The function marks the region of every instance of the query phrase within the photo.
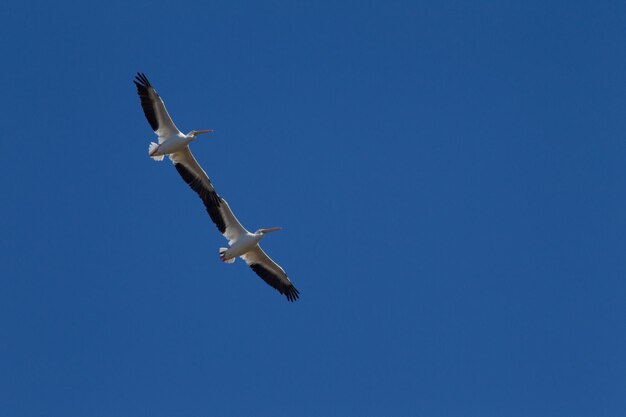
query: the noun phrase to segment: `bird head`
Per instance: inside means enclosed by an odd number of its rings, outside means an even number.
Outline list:
[[[282,229],[282,227],[273,227],[271,228],[260,229],[255,233],[258,234],[264,235],[267,233],[277,231]]]
[[[202,134],[214,132],[213,131],[212,129],[209,129],[205,130],[193,130],[187,135],[193,138],[192,140],[198,139],[197,138],[197,136]]]

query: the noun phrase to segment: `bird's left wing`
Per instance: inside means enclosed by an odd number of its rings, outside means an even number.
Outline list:
[[[134,82],[137,88],[138,95],[140,96],[141,104],[145,115],[154,132],[161,138],[170,136],[179,132],[178,128],[174,124],[166,109],[163,101],[144,74],[138,73],[135,78]]]
[[[179,174],[184,180],[198,195],[202,201],[210,217],[217,227],[220,232],[230,241],[236,240],[241,234],[245,234],[247,231],[239,222],[230,209],[226,201],[217,194],[208,176],[198,163],[188,147],[183,150],[169,155]]]
[[[264,252],[257,243],[254,249],[241,256],[252,270],[268,284],[287,297],[288,300],[292,302],[299,298],[299,292],[290,281],[285,271]]]

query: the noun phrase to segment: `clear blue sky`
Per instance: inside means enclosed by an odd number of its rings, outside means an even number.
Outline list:
[[[625,416],[626,407],[626,5],[622,2],[401,1],[257,2],[29,2],[9,0],[0,5],[2,142],[0,228],[0,414],[13,417],[320,416]],[[264,247],[286,269],[302,296],[292,305],[240,263],[225,265],[218,260],[218,248],[225,243],[207,217],[198,197],[181,181],[171,163],[150,161],[146,149],[153,136],[141,110],[132,79],[136,71],[147,73],[181,130],[214,128],[216,134],[193,143],[194,153],[242,222],[250,228],[281,226],[285,229],[264,239]]]

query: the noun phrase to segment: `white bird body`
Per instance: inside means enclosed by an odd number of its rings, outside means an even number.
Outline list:
[[[230,247],[223,253],[224,260],[226,260],[242,256],[253,249],[263,237],[263,234],[251,233],[246,231],[246,233],[241,235],[234,241],[229,242]]]
[[[149,152],[149,156],[156,160],[161,160],[163,156],[171,154],[182,151],[194,140],[195,140],[195,136],[190,135],[186,135],[180,132],[177,133],[177,134],[166,137],[159,137],[159,143],[156,148],[150,147],[155,150]]]

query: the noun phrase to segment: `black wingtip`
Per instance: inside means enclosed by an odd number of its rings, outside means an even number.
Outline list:
[[[268,284],[275,289],[282,295],[285,295],[288,301],[292,302],[296,301],[299,297],[299,292],[290,282],[286,283],[279,278],[276,274],[259,263],[253,263],[248,265],[252,270]]]
[[[133,81],[137,89],[137,92],[140,98],[141,105],[144,111],[144,113],[152,129],[155,133],[159,128],[159,124],[156,115],[152,99],[150,96],[150,92],[149,89],[152,88],[150,83],[143,73],[138,73]]]
[[[151,87],[151,85],[147,77],[143,73],[139,72],[138,71],[135,77],[135,83],[139,82],[142,85],[147,88]]]
[[[285,294],[289,302],[294,302],[299,299],[299,291],[292,285],[286,290]]]

